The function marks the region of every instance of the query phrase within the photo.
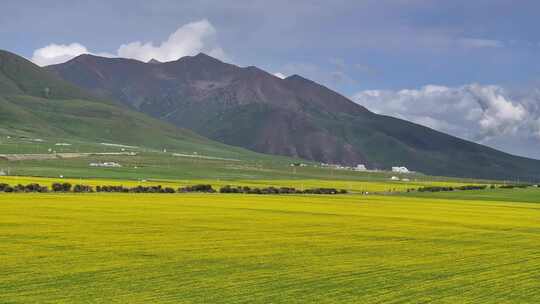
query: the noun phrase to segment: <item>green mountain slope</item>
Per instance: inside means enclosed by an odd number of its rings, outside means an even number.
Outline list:
[[[68,83],[17,55],[4,51],[0,51],[0,136],[36,139],[74,140],[89,143],[108,143],[137,146],[159,150],[166,149],[183,152],[226,157],[260,157],[260,155],[240,148],[232,147],[207,139],[188,130],[178,128],[172,125],[147,116],[141,113],[123,108],[104,98],[98,98],[80,88]]]

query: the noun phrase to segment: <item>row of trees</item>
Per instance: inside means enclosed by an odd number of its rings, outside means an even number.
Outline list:
[[[441,192],[459,190],[484,190],[488,188],[488,186],[486,185],[466,185],[462,186],[458,186],[456,187],[448,186],[432,186],[422,187],[417,190],[419,192]],[[489,187],[494,190],[495,186],[493,185]],[[410,192],[410,189],[407,191]]]
[[[153,186],[143,186],[129,187],[108,185],[92,187],[92,186],[80,184],[73,185],[69,183],[54,183],[50,189],[46,186],[35,183],[24,185],[20,184],[13,186],[4,183],[0,183],[0,192],[13,193],[44,193],[48,192],[63,193],[71,192],[76,193],[90,193],[94,192],[117,193],[190,193],[194,192],[203,193],[214,193],[218,192],[209,184],[204,184],[182,187],[176,189],[159,185]],[[339,190],[334,188],[317,188],[302,190],[296,189],[292,187],[266,187],[262,188],[243,186],[235,186],[227,185],[219,188],[219,193],[262,194],[260,195],[279,194],[321,194],[325,195],[344,194],[349,192],[343,189]],[[483,190],[488,188],[495,189],[495,185],[466,185],[457,187],[447,186],[428,186],[415,189],[407,189],[407,192],[415,191],[422,192],[440,192],[460,190]],[[525,188],[533,186],[526,184],[509,184],[498,186],[502,189]]]
[[[0,192],[13,193],[13,192],[17,193],[24,192],[31,193],[29,192],[40,193],[49,192],[49,191],[48,187],[39,185],[40,184],[34,184],[22,185],[20,184],[15,186],[11,186],[7,184],[2,183],[1,185],[0,183]]]
[[[209,184],[204,184],[182,187],[176,189],[169,187],[162,187],[161,185],[151,186],[146,186],[126,187],[119,185],[103,185],[94,187],[87,185],[79,184],[73,185],[69,183],[54,183],[51,188],[34,183],[32,184],[11,186],[7,184],[0,184],[0,192],[5,192],[10,193],[14,192],[18,193],[23,192],[29,193],[33,192],[38,193],[45,193],[49,192],[60,193],[91,193],[95,192],[114,193],[190,193],[194,192],[203,193],[214,193],[218,192]],[[219,189],[220,193],[264,194],[344,194],[349,193],[345,190],[340,190],[333,188],[319,188],[300,190],[290,187],[282,187],[278,188],[274,187],[259,188],[244,186],[233,186],[227,185]]]
[[[139,186],[135,187],[113,186],[96,186],[96,192],[117,193],[176,193],[175,189],[168,187],[163,187],[160,185],[156,186]]]
[[[216,192],[211,185],[207,184],[200,184],[198,185],[190,186],[179,188],[178,191],[180,193],[198,192],[203,193],[214,193]]]
[[[531,184],[507,184],[505,185],[501,185],[497,187],[496,185],[467,185],[455,187],[447,186],[433,186],[423,187],[416,190],[419,192],[436,192],[451,191],[460,190],[464,191],[469,190],[484,190],[488,188],[490,189],[494,189],[498,188],[503,189],[526,188],[535,186]],[[408,189],[407,192],[415,191],[415,189]]]
[[[2,183],[0,186],[0,192],[13,193],[11,192],[19,193],[23,192],[28,193],[45,193],[49,192],[62,193],[66,193],[70,192],[77,193],[110,192],[125,193],[177,193],[175,189],[169,187],[155,186],[144,187],[140,186],[130,188],[121,186],[98,186],[94,188],[93,186],[79,184],[73,185],[69,183],[56,183],[52,184],[51,188],[37,184],[20,185],[12,186]]]
[[[235,186],[227,185],[220,188],[219,193],[232,193],[255,194],[346,194],[347,190],[342,189],[338,190],[334,188],[318,188],[302,190],[299,190],[292,187],[282,187],[278,188],[274,187],[258,188],[253,188],[246,186]]]

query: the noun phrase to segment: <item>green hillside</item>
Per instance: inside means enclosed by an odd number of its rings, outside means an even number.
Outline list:
[[[265,156],[242,149],[211,141],[192,132],[149,117],[141,113],[125,109],[108,100],[100,98],[62,80],[21,57],[5,51],[0,51],[0,137],[0,153],[46,153],[52,144],[69,142],[74,148],[93,153],[103,142],[115,145],[127,145],[156,150],[168,149],[184,153],[195,153],[213,156],[241,158],[260,158]],[[19,138],[16,145],[17,150],[13,151],[13,147],[5,144]],[[48,141],[49,145],[37,147],[33,142]]]
[[[37,97],[44,97],[52,99],[67,99],[71,98],[96,99],[96,97],[91,95],[83,90],[64,81],[52,74],[45,71],[40,67],[17,55],[0,49],[0,95],[27,95]]]

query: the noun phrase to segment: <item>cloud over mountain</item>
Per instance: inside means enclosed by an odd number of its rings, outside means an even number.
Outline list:
[[[64,44],[55,44],[53,43],[41,48],[34,51],[33,56],[31,60],[38,65],[43,66],[64,62],[70,59],[79,55],[89,53],[86,47],[78,43]]]
[[[163,62],[172,61],[184,56],[193,55],[199,52],[205,52],[215,57],[221,58],[225,57],[224,51],[219,47],[215,45],[215,40],[216,30],[208,20],[204,19],[199,21],[186,24],[181,27],[169,36],[167,40],[157,45],[151,42],[144,43],[139,41],[121,45],[118,51],[118,57],[138,59],[145,62],[151,59],[156,59]]]
[[[279,72],[277,72],[273,74],[275,76],[281,79],[285,79],[286,77],[283,73]]]
[[[538,89],[533,89],[521,92],[510,91],[500,86],[471,84],[458,87],[452,87],[428,85],[419,89],[395,91],[385,90],[368,90],[357,93],[353,96],[353,100],[360,104],[377,113],[395,116],[428,126],[434,129],[467,139],[494,146],[509,151],[536,157],[540,156],[536,150],[540,145],[540,93]],[[529,147],[529,151],[515,150],[523,147],[514,147],[521,142]]]
[[[208,20],[204,19],[194,22],[188,23],[180,27],[164,41],[160,43],[136,41],[120,45],[115,54],[89,51],[84,45],[79,43],[63,44],[58,44],[52,43],[42,48],[35,50],[31,60],[38,65],[43,66],[65,62],[81,54],[92,54],[107,57],[119,57],[135,59],[146,62],[153,59],[163,62],[177,60],[178,58],[203,52],[220,59],[227,59],[225,52],[217,43],[216,38],[216,29]]]

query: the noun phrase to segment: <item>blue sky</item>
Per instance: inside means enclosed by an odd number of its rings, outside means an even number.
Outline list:
[[[385,0],[349,1],[209,1],[135,0],[99,1],[47,1],[3,0],[0,24],[0,48],[12,51],[42,64],[68,59],[82,50],[96,54],[144,59],[151,54],[170,59],[203,51],[238,65],[256,65],[270,72],[284,75],[299,74],[324,84],[378,112],[409,119],[452,134],[514,153],[540,158],[540,106],[538,89],[540,81],[540,20],[538,16],[540,1],[478,0],[473,1]],[[425,108],[445,108],[450,113],[418,113],[418,104]],[[63,55],[52,59],[43,57],[59,54]],[[429,90],[434,85],[445,89]]]

